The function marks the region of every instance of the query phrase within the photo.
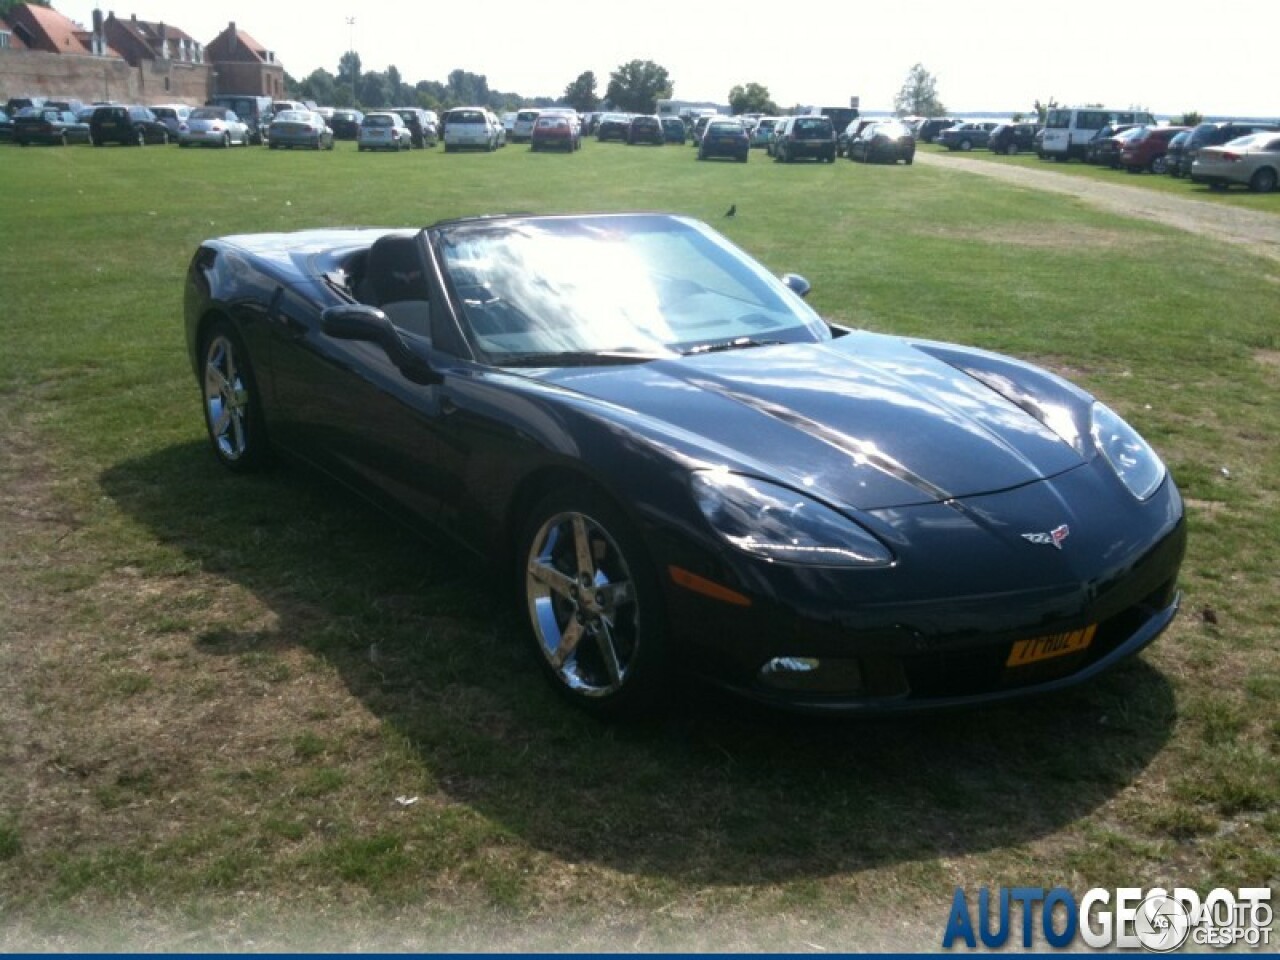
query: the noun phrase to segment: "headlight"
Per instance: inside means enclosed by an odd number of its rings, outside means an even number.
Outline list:
[[[844,516],[808,497],[772,483],[723,471],[700,471],[693,475],[692,484],[696,503],[715,531],[733,546],[752,555],[776,562],[806,565],[846,567],[870,567],[891,565],[893,554],[872,535]]]
[[[1156,453],[1138,433],[1111,409],[1101,402],[1095,402],[1092,409],[1092,433],[1095,445],[1130,492],[1140,500],[1147,500],[1161,486],[1166,474],[1166,468]]]

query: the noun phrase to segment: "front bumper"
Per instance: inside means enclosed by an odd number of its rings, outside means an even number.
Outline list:
[[[695,673],[753,699],[809,712],[881,714],[983,704],[1040,694],[1083,683],[1139,652],[1168,627],[1178,610],[1177,576],[1186,548],[1186,525],[1180,496],[1170,480],[1151,502],[1091,517],[1083,508],[1070,516],[1071,545],[1062,551],[1017,542],[991,544],[990,530],[963,527],[947,504],[922,508],[905,526],[912,552],[896,569],[864,570],[808,569],[758,563],[724,551],[716,558],[667,552],[667,562],[729,587],[750,600],[750,606],[733,606],[673,585],[668,589],[668,612],[682,658]],[[1055,493],[1042,484],[990,498],[977,498],[973,512],[989,525],[996,505],[1008,509],[1012,531],[1025,530],[1023,515],[1041,515],[1048,500],[1096,505],[1104,477],[1086,468],[1063,480]],[[1092,641],[1082,649],[1013,666],[1015,644],[1089,630]]]

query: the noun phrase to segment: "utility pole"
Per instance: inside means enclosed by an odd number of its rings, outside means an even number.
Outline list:
[[[348,67],[351,74],[352,98],[352,106],[355,107],[357,103],[356,88],[356,77],[354,47],[354,26],[357,19],[353,16],[347,16],[346,21],[349,28],[349,52]]]

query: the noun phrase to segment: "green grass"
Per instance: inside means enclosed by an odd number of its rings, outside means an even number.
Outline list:
[[[1280,265],[1196,236],[1094,211],[1080,203],[930,167],[751,163],[696,163],[691,149],[588,144],[580,154],[371,154],[159,149],[2,149],[8,200],[0,210],[0,419],[6,430],[0,477],[0,938],[4,947],[447,948],[767,949],[937,947],[955,885],[1224,886],[1274,884],[1280,783],[1280,672],[1273,625],[1280,619],[1280,337],[1275,308]],[[499,583],[440,544],[415,539],[319,478],[292,468],[249,479],[226,475],[207,452],[181,330],[181,284],[190,253],[208,235],[339,225],[416,225],[463,213],[664,209],[708,220],[773,269],[807,275],[817,309],[843,323],[1000,349],[1062,370],[1128,415],[1164,454],[1191,505],[1184,615],[1141,659],[1072,694],[1013,707],[891,722],[831,723],[775,715],[693,687],[649,725],[605,727],[566,709],[538,675]]]

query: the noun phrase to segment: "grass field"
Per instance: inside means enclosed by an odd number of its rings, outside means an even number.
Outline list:
[[[330,153],[104,148],[0,149],[7,200],[0,209],[0,423],[0,949],[114,949],[809,949],[936,948],[956,886],[1176,887],[1274,886],[1280,873],[1280,562],[1280,267],[1184,233],[1097,212],[1078,202],[933,168],[854,165],[696,163],[691,149],[589,144],[578,154],[358,154],[349,143]],[[414,539],[321,480],[293,468],[245,479],[221,472],[207,449],[181,333],[181,279],[194,246],[210,235],[336,225],[415,225],[463,213],[664,209],[706,219],[775,270],[805,274],[817,309],[841,323],[998,348],[1062,371],[1120,409],[1163,453],[1190,504],[1183,614],[1143,656],[1085,689],[1043,701],[933,718],[836,724],[776,715],[692,687],[649,725],[606,727],[566,709],[537,673],[501,593],[444,546]]]

